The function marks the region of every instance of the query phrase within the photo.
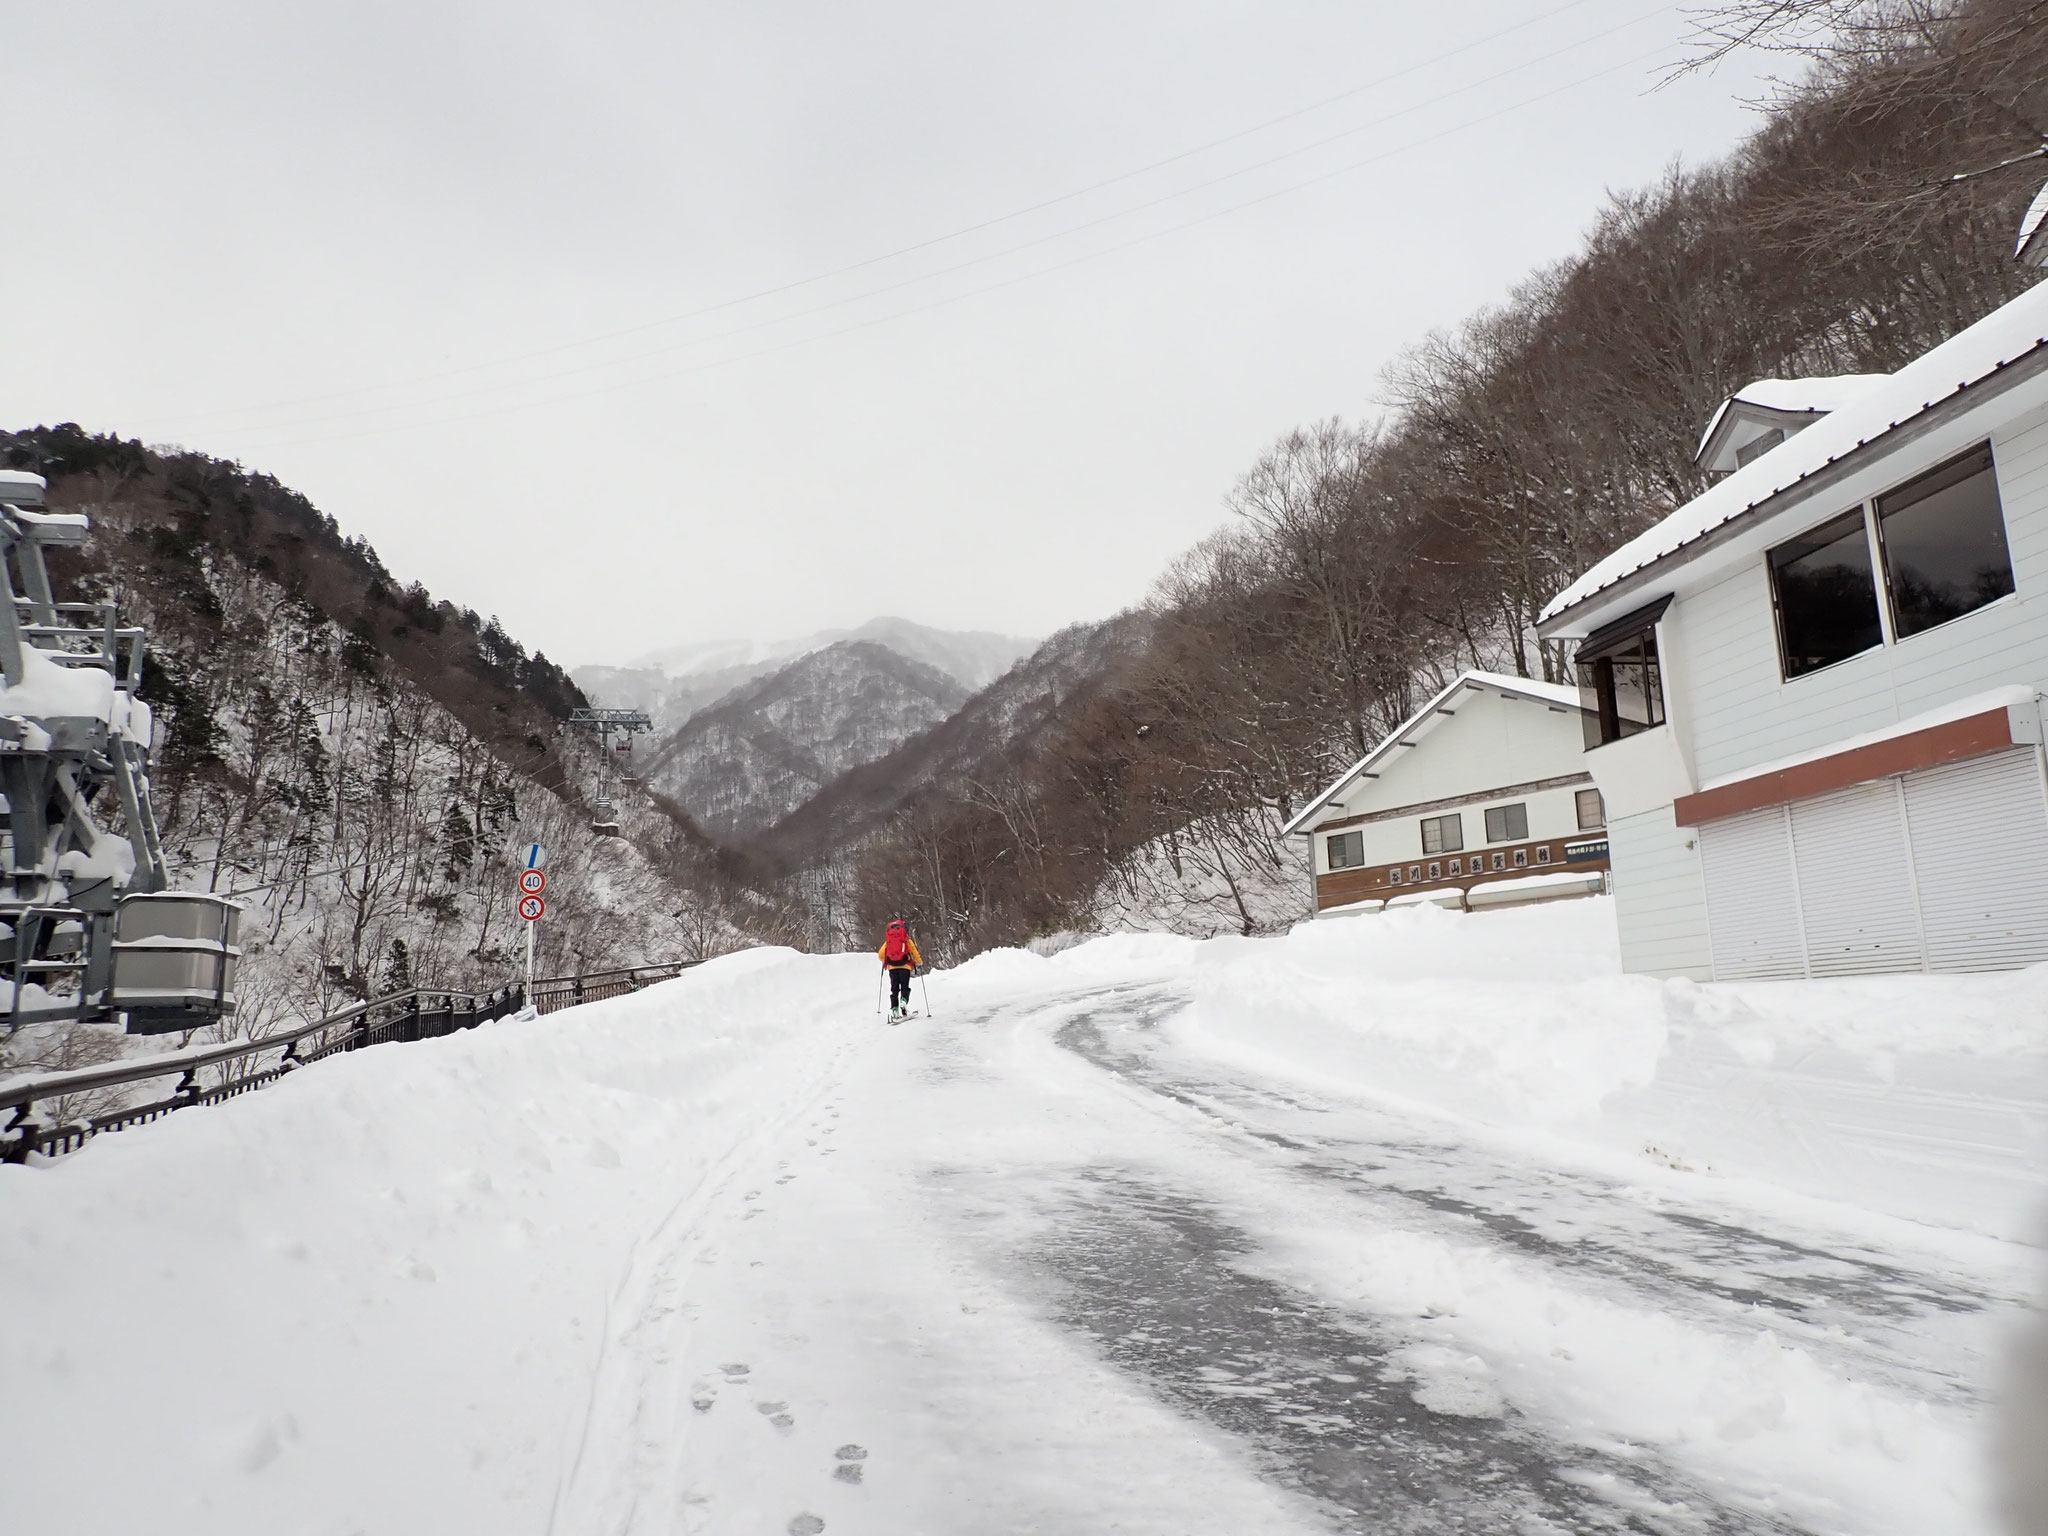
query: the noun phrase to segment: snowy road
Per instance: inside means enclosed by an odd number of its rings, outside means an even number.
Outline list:
[[[32,1294],[22,1265],[5,1270],[7,1312],[37,1326],[0,1356],[7,1443],[29,1448],[28,1512],[78,1507],[63,1471],[125,1425],[176,1423],[103,1513],[171,1532],[524,1530],[564,1536],[772,1533],[1138,1532],[1891,1533],[1988,1531],[1976,1443],[2002,1337],[2033,1278],[2036,1251],[2014,1238],[2033,1199],[2044,1021],[2028,977],[1831,985],[1734,996],[1607,976],[1583,912],[1509,915],[1403,935],[1362,924],[1257,945],[1108,940],[1054,960],[995,955],[933,983],[938,1016],[889,1029],[858,1004],[870,961],[750,955],[637,998],[457,1041],[371,1053],[217,1111],[175,1117],[151,1156],[136,1135],[0,1187],[45,1265],[84,1277],[59,1300]],[[215,1368],[193,1381],[132,1305],[138,1290],[208,1338]],[[135,1224],[199,1233],[153,1279]],[[188,1193],[210,1168],[228,1182],[211,1207]],[[63,1430],[91,1402],[98,1417],[86,1444]]]

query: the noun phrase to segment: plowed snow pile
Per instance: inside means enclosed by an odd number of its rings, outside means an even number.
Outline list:
[[[1989,1530],[1977,1444],[2001,1342],[2034,1275],[2048,1094],[2048,973],[1714,986],[1620,976],[1605,900],[1468,916],[1428,908],[1308,925],[1274,940],[1101,939],[1048,958],[1002,951],[928,980],[934,1015],[894,1029],[875,1018],[873,958],[750,951],[625,1000],[327,1060],[273,1088],[117,1135],[45,1165],[0,1168],[0,1505],[9,1529],[238,1533],[1178,1532],[1439,1528],[1390,1523],[1400,1481],[1369,1476],[1378,1433],[1437,1436],[1448,1508],[1472,1492],[1458,1466],[1509,1467],[1471,1529],[1886,1532]],[[1128,1283],[1118,1265],[1165,1233],[1183,1258]],[[1231,1301],[1297,1297],[1291,1346],[1252,1333],[1273,1307]],[[1281,1358],[1334,1328],[1351,1342],[1342,1361]],[[1163,1343],[1207,1330],[1216,1350],[1193,1364]],[[1393,1392],[1403,1415],[1371,1420],[1366,1398]],[[1319,1381],[1324,1410],[1283,1408]]]

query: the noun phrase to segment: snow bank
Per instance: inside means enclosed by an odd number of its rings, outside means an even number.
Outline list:
[[[1765,1184],[1897,1216],[2011,1237],[2030,1234],[2048,1149],[2048,967],[1984,976],[1917,976],[1711,985],[1621,975],[1610,898],[1601,897],[1468,915],[1423,905],[1346,923],[1303,924],[1285,938],[1202,955],[1196,1005],[1174,1026],[1186,1043],[1224,1062],[1313,1084],[1327,1092],[1401,1103],[1509,1134],[1538,1134],[1611,1160]],[[1089,945],[1059,958],[1085,964]]]
[[[633,1240],[714,1183],[732,1150],[775,1135],[825,1075],[870,963],[761,950],[716,961],[630,997],[436,1040],[333,1057],[270,1089],[111,1137],[44,1168],[0,1168],[0,1310],[14,1322],[0,1336],[0,1438],[9,1447],[9,1526],[164,1532],[540,1530],[585,1396],[620,1266]]]

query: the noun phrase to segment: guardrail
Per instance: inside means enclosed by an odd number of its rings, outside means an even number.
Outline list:
[[[54,1156],[75,1150],[95,1135],[145,1123],[182,1108],[218,1102],[264,1086],[329,1055],[377,1044],[439,1037],[520,1011],[530,1002],[539,1014],[633,992],[675,976],[698,962],[686,961],[535,980],[530,994],[517,982],[485,994],[417,988],[366,1001],[309,1023],[248,1040],[153,1055],[63,1072],[40,1074],[0,1085],[0,1113],[13,1112],[0,1131],[0,1162],[23,1162],[33,1153]],[[64,1101],[173,1076],[179,1080],[166,1096],[89,1115],[63,1115]]]
[[[522,988],[516,984],[485,994],[418,988],[367,1001],[321,1019],[254,1039],[159,1054],[64,1072],[40,1074],[0,1086],[0,1112],[14,1111],[0,1132],[0,1162],[21,1162],[34,1153],[57,1155],[77,1149],[93,1136],[150,1121],[182,1108],[217,1102],[263,1086],[329,1055],[382,1043],[438,1037],[516,1012],[525,1005]],[[173,1076],[179,1079],[167,1096],[90,1115],[64,1117],[48,1108],[85,1095]],[[211,1084],[201,1076],[218,1068]],[[274,1053],[278,1058],[266,1064],[260,1059]]]
[[[583,1003],[635,992],[648,985],[672,979],[700,961],[685,961],[619,969],[573,976],[538,979],[532,984],[531,1000],[538,1012],[544,1014]]]

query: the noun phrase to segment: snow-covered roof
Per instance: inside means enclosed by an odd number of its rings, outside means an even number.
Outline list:
[[[1576,687],[1469,668],[1424,704],[1285,824],[1281,831],[1282,837],[1299,831],[1362,774],[1403,743],[1412,741],[1423,728],[1436,721],[1445,702],[1465,688],[1485,689],[1579,710],[1580,698]]]
[[[1858,374],[1795,379],[1767,379],[1752,382],[1721,403],[1708,423],[1695,454],[1695,462],[1709,468],[1735,468],[1736,464],[1707,463],[1720,438],[1745,415],[1755,422],[1752,437],[1779,423],[1790,432],[1863,396],[1890,377],[1884,374]]]
[[[1538,622],[1544,627],[1608,589],[1674,555],[1730,523],[1758,513],[1779,496],[1940,405],[1962,395],[2020,360],[2048,348],[2048,283],[2034,287],[1846,403],[1783,444],[1737,470],[1586,571],[1546,607]]]
[[[44,504],[47,482],[43,476],[31,472],[15,470],[0,470],[0,502],[39,507]]]
[[[2021,261],[2034,266],[2048,265],[2048,184],[2044,184],[2024,216],[2020,227],[2015,255]]]

